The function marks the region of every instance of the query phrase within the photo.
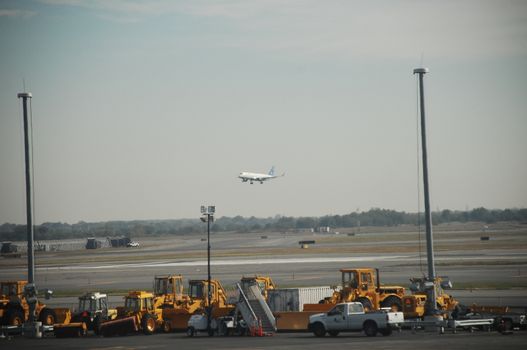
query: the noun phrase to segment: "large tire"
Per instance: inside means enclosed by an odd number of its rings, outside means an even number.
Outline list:
[[[326,332],[325,328],[323,324],[319,322],[318,322],[313,325],[313,332],[316,337],[324,337],[326,333]]]
[[[19,326],[23,325],[24,321],[24,316],[22,312],[21,311],[16,309],[11,309],[13,310],[8,310],[6,314],[7,325],[12,326]]]
[[[400,298],[392,295],[388,297],[381,302],[381,307],[386,308],[391,308],[391,311],[396,312],[402,311],[402,302]]]
[[[363,330],[368,337],[375,337],[377,334],[378,329],[377,324],[373,321],[369,320],[365,322],[363,326]]]
[[[44,325],[51,325],[55,324],[57,319],[56,314],[53,309],[45,308],[41,310],[41,311],[38,318],[40,322]]]
[[[94,332],[96,335],[100,335],[100,328],[102,321],[102,317],[99,313],[94,319],[92,323],[92,327]]]
[[[364,297],[360,297],[362,298],[358,298],[357,301],[361,303],[363,305],[365,313],[366,312],[373,310],[373,306],[371,302],[368,298]]]
[[[187,336],[192,337],[195,335],[195,328],[193,327],[188,327],[187,330]]]
[[[145,314],[142,319],[141,322],[142,330],[145,335],[151,335],[155,332],[156,324],[155,319],[149,314]]]
[[[172,331],[171,323],[168,321],[164,321],[163,324],[162,329],[164,333],[171,333]]]

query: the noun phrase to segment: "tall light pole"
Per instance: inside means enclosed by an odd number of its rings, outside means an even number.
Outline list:
[[[32,135],[29,134],[30,125],[28,119],[28,99],[32,99],[32,94],[28,92],[17,93],[17,97],[22,99],[24,130],[25,166],[26,201],[26,215],[27,245],[28,267],[28,285],[24,288],[28,298],[30,310],[29,313],[29,323],[32,324],[35,320],[36,289],[34,283],[34,273],[35,269],[34,265],[34,232],[32,208],[32,166],[31,168],[32,162],[31,143]]]
[[[421,125],[422,150],[423,172],[423,182],[425,209],[426,237],[427,247],[428,280],[433,286],[428,289],[427,298],[428,303],[427,312],[429,314],[435,314],[437,310],[436,301],[436,293],[435,282],[436,278],[434,257],[433,244],[432,219],[430,207],[429,179],[428,172],[427,146],[426,135],[425,111],[424,94],[424,85],[423,80],[424,74],[429,72],[428,68],[417,68],[412,72],[419,75],[419,80],[420,103]]]
[[[208,272],[207,287],[207,305],[208,303],[207,312],[207,329],[209,336],[212,335],[211,328],[211,315],[212,311],[211,298],[211,281],[210,258],[210,247],[211,249],[210,240],[210,223],[214,221],[215,206],[201,206],[201,215],[202,213],[201,221],[206,222],[207,224],[207,268]]]

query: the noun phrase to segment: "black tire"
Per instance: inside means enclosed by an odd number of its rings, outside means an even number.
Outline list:
[[[195,335],[195,328],[193,327],[188,327],[187,330],[187,336],[192,337]]]
[[[339,332],[340,331],[328,331],[328,333],[331,337],[335,337],[338,336]]]
[[[39,321],[42,322],[42,325],[51,325],[55,324],[57,319],[56,314],[53,309],[45,308],[43,309],[42,309],[39,315]]]
[[[218,329],[218,334],[224,336],[229,336],[229,330],[225,321],[221,321],[221,322]]]
[[[313,334],[317,337],[324,337],[326,333],[326,332],[325,328],[323,324],[319,322],[318,322],[313,325]]]
[[[102,321],[102,317],[99,313],[94,319],[92,323],[92,327],[94,332],[96,335],[100,335],[100,328]]]
[[[373,310],[373,306],[371,302],[368,298],[364,297],[360,297],[362,298],[358,298],[357,301],[361,303],[363,306],[365,311],[367,312]]]
[[[384,336],[390,336],[392,333],[393,332],[391,328],[387,328],[385,329],[378,330],[380,331],[378,332]]]
[[[377,335],[378,329],[377,324],[373,321],[369,320],[365,322],[363,326],[363,330],[368,337],[374,337]]]
[[[397,312],[402,311],[402,302],[400,298],[392,295],[383,300],[382,304],[381,302],[381,307],[386,308],[391,308],[391,310]]]
[[[147,335],[152,335],[155,331],[155,319],[149,314],[145,314],[142,319],[141,322],[142,329],[144,334]]]
[[[500,332],[503,333],[511,332],[513,329],[513,324],[511,319],[502,318],[500,324],[501,322],[501,327]]]
[[[170,333],[172,332],[172,328],[170,322],[168,321],[164,321],[163,324],[162,328],[164,333]]]
[[[21,326],[24,322],[24,315],[21,311],[16,309],[12,309],[7,311],[6,316],[7,325],[12,326]]]

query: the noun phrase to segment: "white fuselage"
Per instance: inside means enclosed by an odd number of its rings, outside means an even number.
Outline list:
[[[264,181],[271,179],[278,177],[277,176],[266,174],[259,173],[245,172],[241,172],[238,177],[244,182],[250,181],[251,185],[254,181],[259,181],[261,184]]]

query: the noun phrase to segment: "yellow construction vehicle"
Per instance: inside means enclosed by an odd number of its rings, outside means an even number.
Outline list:
[[[317,311],[324,312],[330,310],[336,303],[355,302],[353,301],[361,302],[366,310],[377,310],[381,308],[390,308],[394,311],[402,311],[402,298],[405,293],[405,288],[401,286],[384,286],[380,284],[379,270],[371,268],[358,268],[356,269],[340,269],[342,276],[342,288],[334,292],[332,296],[324,299],[317,304],[304,304],[304,311]]]
[[[247,277],[243,276],[240,282],[241,287],[244,292],[248,290],[250,286],[256,284],[259,288],[261,293],[267,302],[268,298],[268,291],[276,288],[276,286],[272,280],[270,276],[266,276],[254,275],[256,276]]]
[[[162,309],[154,307],[154,294],[144,291],[130,291],[125,298],[125,305],[121,307],[117,307],[117,319],[102,322],[99,327],[99,332],[104,336],[124,335],[130,333],[142,331],[145,335],[150,335],[163,326]]]
[[[29,304],[24,293],[24,290],[28,283],[25,279],[20,281],[4,281],[0,282],[0,316],[1,324],[15,326],[20,326],[29,319]],[[35,309],[36,319],[44,325],[52,325],[56,323],[61,323],[68,322],[71,315],[70,310],[66,308],[48,308],[44,303],[36,302]]]
[[[206,312],[209,306],[207,294],[208,294],[208,280],[189,280],[188,296],[183,295],[181,299],[181,303],[174,304],[174,307],[166,307],[162,308],[162,314],[164,322],[163,327],[164,331],[179,330],[187,330],[188,321],[193,314]],[[227,297],[224,289],[219,281],[211,279],[211,317],[215,318],[228,315],[234,311],[235,305],[227,303]]]
[[[175,307],[180,305],[189,298],[183,294],[183,279],[182,275],[168,275],[164,276],[155,276],[154,281],[154,299],[156,308],[160,308]]]
[[[410,288],[412,295],[407,295],[402,298],[403,312],[406,318],[421,318],[426,314],[428,289],[435,288],[436,302],[436,308],[444,316],[450,317],[451,316],[455,318],[458,311],[459,302],[443,290],[452,288],[451,282],[441,277],[437,277],[432,283],[425,278],[410,278],[411,283]]]

